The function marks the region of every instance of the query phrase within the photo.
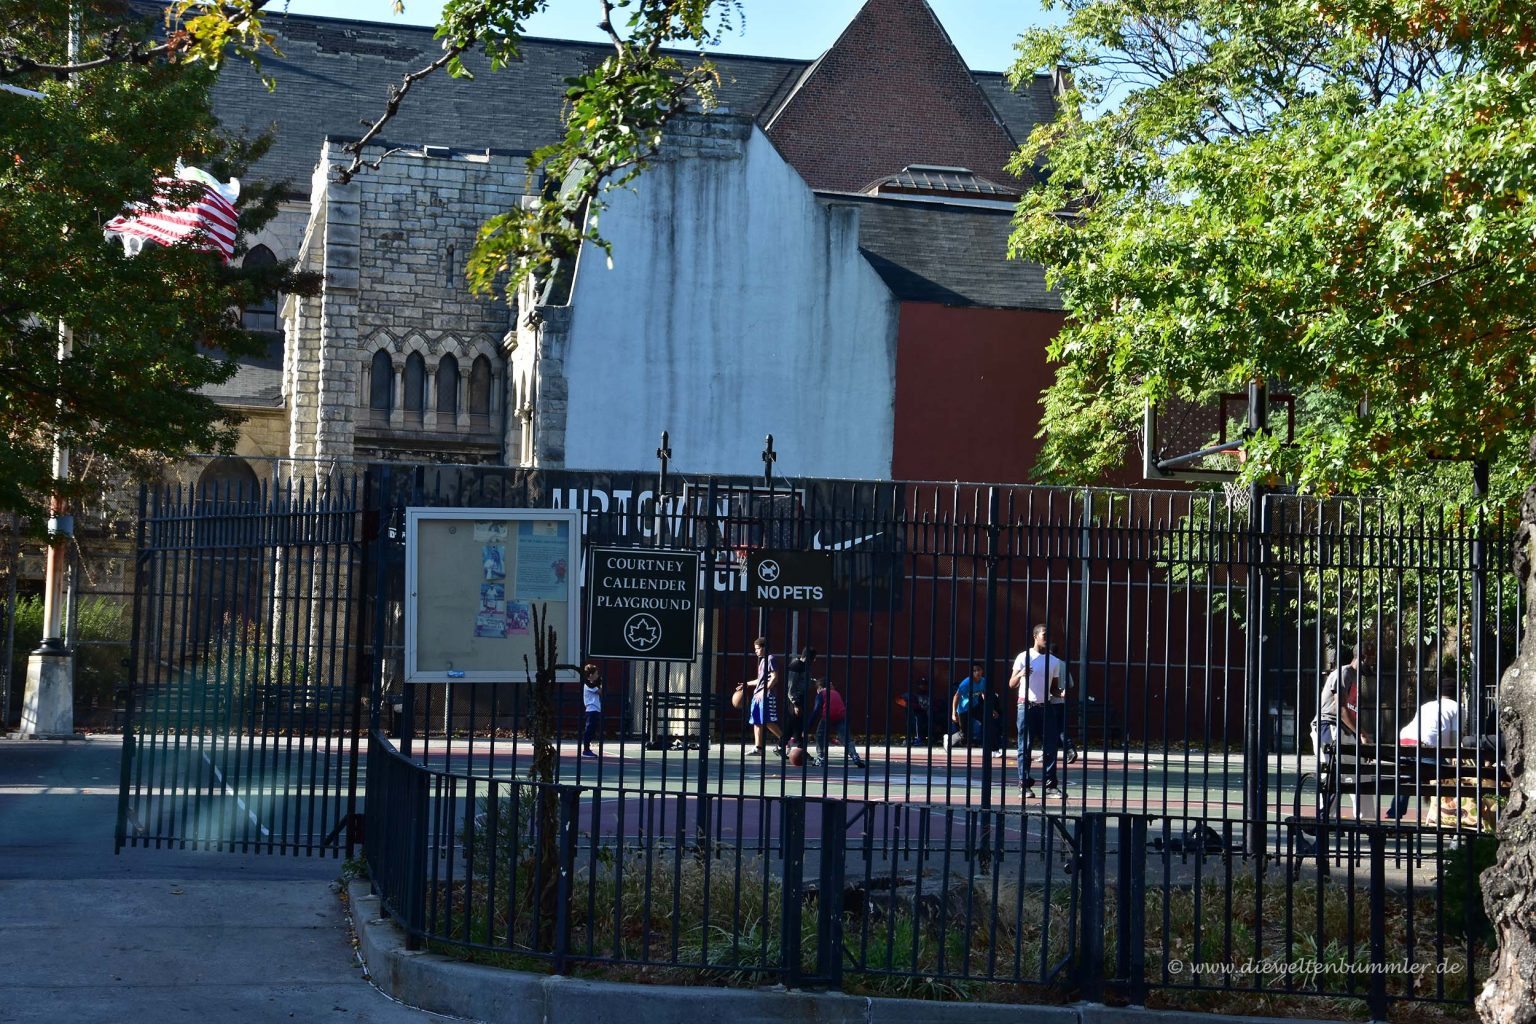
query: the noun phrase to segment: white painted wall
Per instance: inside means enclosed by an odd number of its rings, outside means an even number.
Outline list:
[[[670,431],[676,471],[757,474],[765,435],[774,434],[779,476],[886,478],[891,470],[898,303],[858,251],[857,211],[847,207],[826,209],[754,124],[743,146],[709,138],[692,150],[666,140],[670,158],[658,161],[637,180],[634,192],[615,194],[598,227],[615,248],[611,270],[601,250],[589,247],[581,256],[572,296],[572,317],[564,368],[570,390],[564,464],[575,469],[650,469],[661,430]]]

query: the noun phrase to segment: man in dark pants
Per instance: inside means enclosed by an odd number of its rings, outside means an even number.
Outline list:
[[[599,756],[592,748],[592,740],[599,736],[601,728],[602,704],[602,687],[603,683],[598,666],[592,662],[583,666],[583,686],[584,720],[582,732],[580,757],[595,758]]]
[[[1310,726],[1320,777],[1323,770],[1336,771],[1340,748],[1347,732],[1354,736],[1359,746],[1369,745],[1370,739],[1362,730],[1358,715],[1360,680],[1369,673],[1371,665],[1369,652],[1359,648],[1353,649],[1346,648],[1340,652],[1340,662],[1324,680],[1319,694],[1319,713]],[[1318,810],[1320,817],[1330,818],[1335,795],[1331,788],[1323,796]]]
[[[806,745],[806,731],[814,697],[811,672],[818,653],[814,647],[805,646],[799,655],[790,661],[787,674],[787,695],[789,711],[788,721],[784,725],[784,736],[793,738],[794,745],[804,749]]]
[[[811,756],[810,763],[814,766],[820,766],[824,764],[828,755],[829,733],[833,728],[837,730],[848,761],[857,769],[865,769],[865,763],[859,755],[852,737],[846,703],[839,692],[824,679],[818,679],[814,681],[816,693],[814,702],[807,724],[807,729],[817,735],[817,753]]]
[[[1042,770],[1047,794],[1066,795],[1065,787],[1058,784],[1056,769],[1058,753],[1063,743],[1065,692],[1070,682],[1064,662],[1048,652],[1049,629],[1042,623],[1034,627],[1032,647],[1020,653],[1015,659],[1008,686],[1018,692],[1017,717],[1018,739],[1017,756],[1021,796],[1032,796],[1034,780],[1031,774],[1033,740],[1039,739],[1042,749]]]
[[[934,711],[929,698],[930,683],[926,677],[919,679],[916,691],[908,691],[897,698],[896,705],[906,711],[906,743],[908,747],[929,745],[931,734],[936,731],[933,723]],[[943,733],[947,736],[949,730],[945,728]]]

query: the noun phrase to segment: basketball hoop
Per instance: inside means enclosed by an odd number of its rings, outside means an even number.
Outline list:
[[[732,548],[731,555],[731,565],[734,570],[744,574],[747,572],[750,553],[752,549],[750,546],[737,546]]]
[[[1227,480],[1222,483],[1226,498],[1226,503],[1229,513],[1238,516],[1246,516],[1250,508],[1250,489],[1248,485],[1235,480]]]

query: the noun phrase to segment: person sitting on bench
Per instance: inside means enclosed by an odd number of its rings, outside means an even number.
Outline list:
[[[1398,746],[1405,749],[1399,759],[1400,765],[1414,764],[1414,748],[1428,748],[1415,760],[1418,765],[1439,766],[1442,749],[1458,747],[1461,710],[1457,699],[1458,681],[1453,677],[1440,679],[1437,695],[1422,705],[1412,720],[1399,731]],[[1398,793],[1385,818],[1399,820],[1407,807],[1410,797],[1404,788],[1417,782],[1417,771],[1412,782],[1400,770]],[[1455,803],[1453,798],[1442,798],[1442,808],[1448,799]]]

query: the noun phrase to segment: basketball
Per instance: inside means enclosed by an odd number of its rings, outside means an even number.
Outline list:
[[[788,760],[791,765],[799,768],[805,764],[806,754],[805,749],[801,747],[796,746],[790,748],[788,752]]]

